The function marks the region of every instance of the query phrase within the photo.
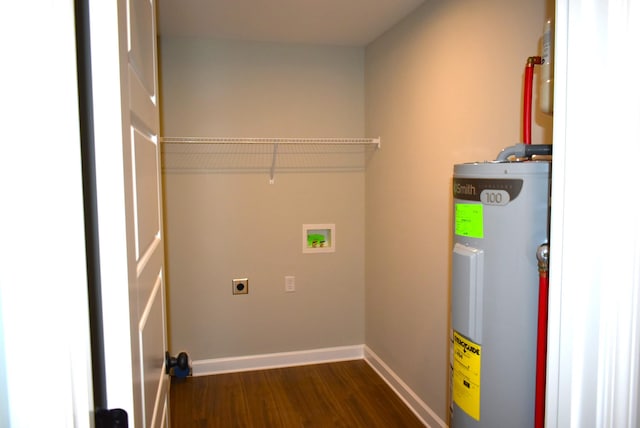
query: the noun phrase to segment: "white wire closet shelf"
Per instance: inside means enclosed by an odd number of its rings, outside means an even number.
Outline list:
[[[275,172],[330,171],[355,171],[364,169],[368,160],[374,151],[380,148],[380,138],[249,138],[227,137],[161,137],[164,172],[269,172],[270,182],[274,182]]]

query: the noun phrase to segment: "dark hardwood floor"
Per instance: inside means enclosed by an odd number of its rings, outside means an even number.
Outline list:
[[[171,428],[238,427],[255,428],[340,427],[393,428],[398,427],[407,428],[424,426],[391,389],[364,360],[351,361],[195,377],[178,380],[174,379],[171,386],[170,404]]]

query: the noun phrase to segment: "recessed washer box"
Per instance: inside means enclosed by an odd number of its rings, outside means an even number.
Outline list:
[[[302,253],[326,253],[335,252],[336,235],[335,228],[335,224],[303,224],[302,243]]]

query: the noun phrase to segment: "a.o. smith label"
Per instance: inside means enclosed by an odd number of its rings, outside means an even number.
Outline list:
[[[504,205],[513,200],[520,194],[523,184],[523,179],[492,179],[470,178],[453,178],[453,194],[454,198],[463,200],[480,202],[486,205]]]

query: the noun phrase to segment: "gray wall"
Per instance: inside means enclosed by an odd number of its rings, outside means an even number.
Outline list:
[[[381,135],[383,148],[371,161],[366,172],[366,344],[394,370],[442,419],[447,420],[449,301],[452,167],[455,163],[493,159],[502,148],[520,141],[522,78],[527,57],[539,54],[538,45],[546,15],[544,2],[528,0],[452,1],[429,2],[366,48],[366,135]],[[551,142],[551,120],[536,112],[532,134],[533,143]]]
[[[304,167],[318,160],[312,155],[300,155],[301,172],[276,173],[275,184],[269,185],[269,173],[252,171],[238,172],[214,171],[165,174],[165,215],[167,246],[169,329],[172,353],[187,350],[195,360],[362,344],[364,340],[364,172],[307,172]],[[361,137],[364,133],[364,48],[321,47],[215,40],[161,39],[161,83],[163,136],[282,137]],[[302,224],[334,223],[336,228],[336,253],[302,254]],[[231,279],[250,277],[249,295],[232,296]],[[285,293],[284,275],[296,275],[297,292]],[[238,159],[239,164],[252,159]]]

